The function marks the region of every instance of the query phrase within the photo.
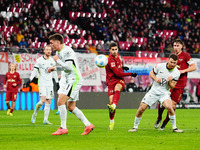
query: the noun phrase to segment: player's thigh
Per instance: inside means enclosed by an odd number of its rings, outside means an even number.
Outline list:
[[[150,106],[151,106],[159,100],[160,96],[157,95],[151,92],[147,92],[143,98],[141,102],[142,102]]]
[[[159,100],[160,104],[162,104],[165,108],[168,107],[172,107],[172,103],[171,99],[170,94],[169,92],[165,92],[167,93],[163,93],[160,98]]]
[[[11,97],[11,101],[14,101],[14,103],[17,99],[17,92],[12,92]]]
[[[8,91],[7,90],[6,95],[5,101],[10,101],[12,98],[12,92]]]
[[[53,86],[48,86],[50,87],[46,87],[46,99],[53,99],[54,97],[54,95]]]
[[[117,91],[121,91],[119,92],[123,91],[124,87],[125,89],[125,84],[124,80],[120,80],[116,83],[115,88],[114,90]]]
[[[39,86],[39,96],[41,97],[46,97],[47,93],[47,92],[46,88],[47,90],[46,86]],[[45,99],[46,99],[47,98],[45,98]]]
[[[171,98],[174,102],[179,103],[181,100],[183,96],[184,89],[177,89],[175,88],[171,90]]]

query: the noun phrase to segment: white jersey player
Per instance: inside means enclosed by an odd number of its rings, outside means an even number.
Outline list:
[[[172,88],[172,90],[175,86],[180,76],[180,73],[176,67],[178,60],[178,56],[174,54],[171,54],[167,63],[161,63],[156,65],[151,71],[149,75],[154,81],[151,89],[146,94],[142,100],[138,110],[135,117],[134,126],[133,128],[128,131],[131,132],[136,132],[138,129],[139,124],[142,117],[143,112],[147,109],[147,107],[152,105],[156,102],[158,101],[168,110],[170,119],[172,124],[173,132],[183,132],[183,130],[177,129],[176,125],[176,121],[175,112],[172,106],[169,89]]]
[[[62,66],[62,70],[60,83],[60,87],[58,91],[59,98],[58,99],[58,110],[60,111],[61,125],[57,131],[53,133],[52,134],[52,135],[56,135],[67,134],[68,130],[66,126],[67,112],[65,103],[67,102],[67,107],[69,111],[73,113],[76,117],[84,123],[85,127],[84,133],[81,134],[84,135],[88,134],[94,129],[94,125],[91,124],[84,115],[81,110],[76,107],[76,102],[79,98],[79,91],[81,87],[83,80],[81,74],[79,70],[77,59],[75,52],[68,46],[65,45],[63,41],[64,41],[63,36],[60,34],[56,33],[56,34],[50,36],[49,38],[52,49],[58,52],[58,55],[53,56],[53,58],[56,62]],[[52,68],[49,68],[49,72],[54,70],[53,66]]]
[[[44,114],[44,119],[43,124],[53,124],[48,121],[48,118],[50,110],[51,99],[54,98],[53,81],[52,79],[55,79],[58,87],[58,76],[56,71],[54,68],[54,71],[49,73],[48,70],[51,67],[55,68],[56,67],[56,63],[51,56],[52,51],[50,45],[47,45],[44,49],[44,56],[38,58],[31,75],[29,83],[35,77],[38,75],[38,83],[39,89],[40,101],[37,103],[33,114],[31,120],[32,123],[35,123],[36,119],[37,113],[43,104],[45,103]]]

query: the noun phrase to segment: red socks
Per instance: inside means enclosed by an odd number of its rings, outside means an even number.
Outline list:
[[[117,107],[118,102],[120,98],[120,91],[115,91],[113,98],[113,105],[114,103]]]
[[[14,112],[13,111],[13,109],[11,109],[10,113]]]

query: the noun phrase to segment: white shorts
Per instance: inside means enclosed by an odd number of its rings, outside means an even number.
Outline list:
[[[63,82],[60,86],[59,91],[58,89],[58,94],[63,94],[68,96],[69,97],[71,98],[67,101],[78,101],[79,99],[79,92],[82,85],[83,84],[73,84],[69,83],[69,84],[67,83],[63,84]]]
[[[165,100],[170,99],[171,101],[170,92],[166,92],[161,94],[155,94],[153,91],[149,90],[151,91],[147,92],[142,100],[142,102],[143,102],[149,105],[150,106],[151,106],[158,101],[160,102],[161,105]]]
[[[46,96],[46,99],[53,99],[54,97],[54,93],[53,86],[39,86],[39,95],[42,96]]]

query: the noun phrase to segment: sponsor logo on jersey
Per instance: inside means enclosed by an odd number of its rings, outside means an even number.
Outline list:
[[[179,59],[179,61],[182,61],[184,59]]]

